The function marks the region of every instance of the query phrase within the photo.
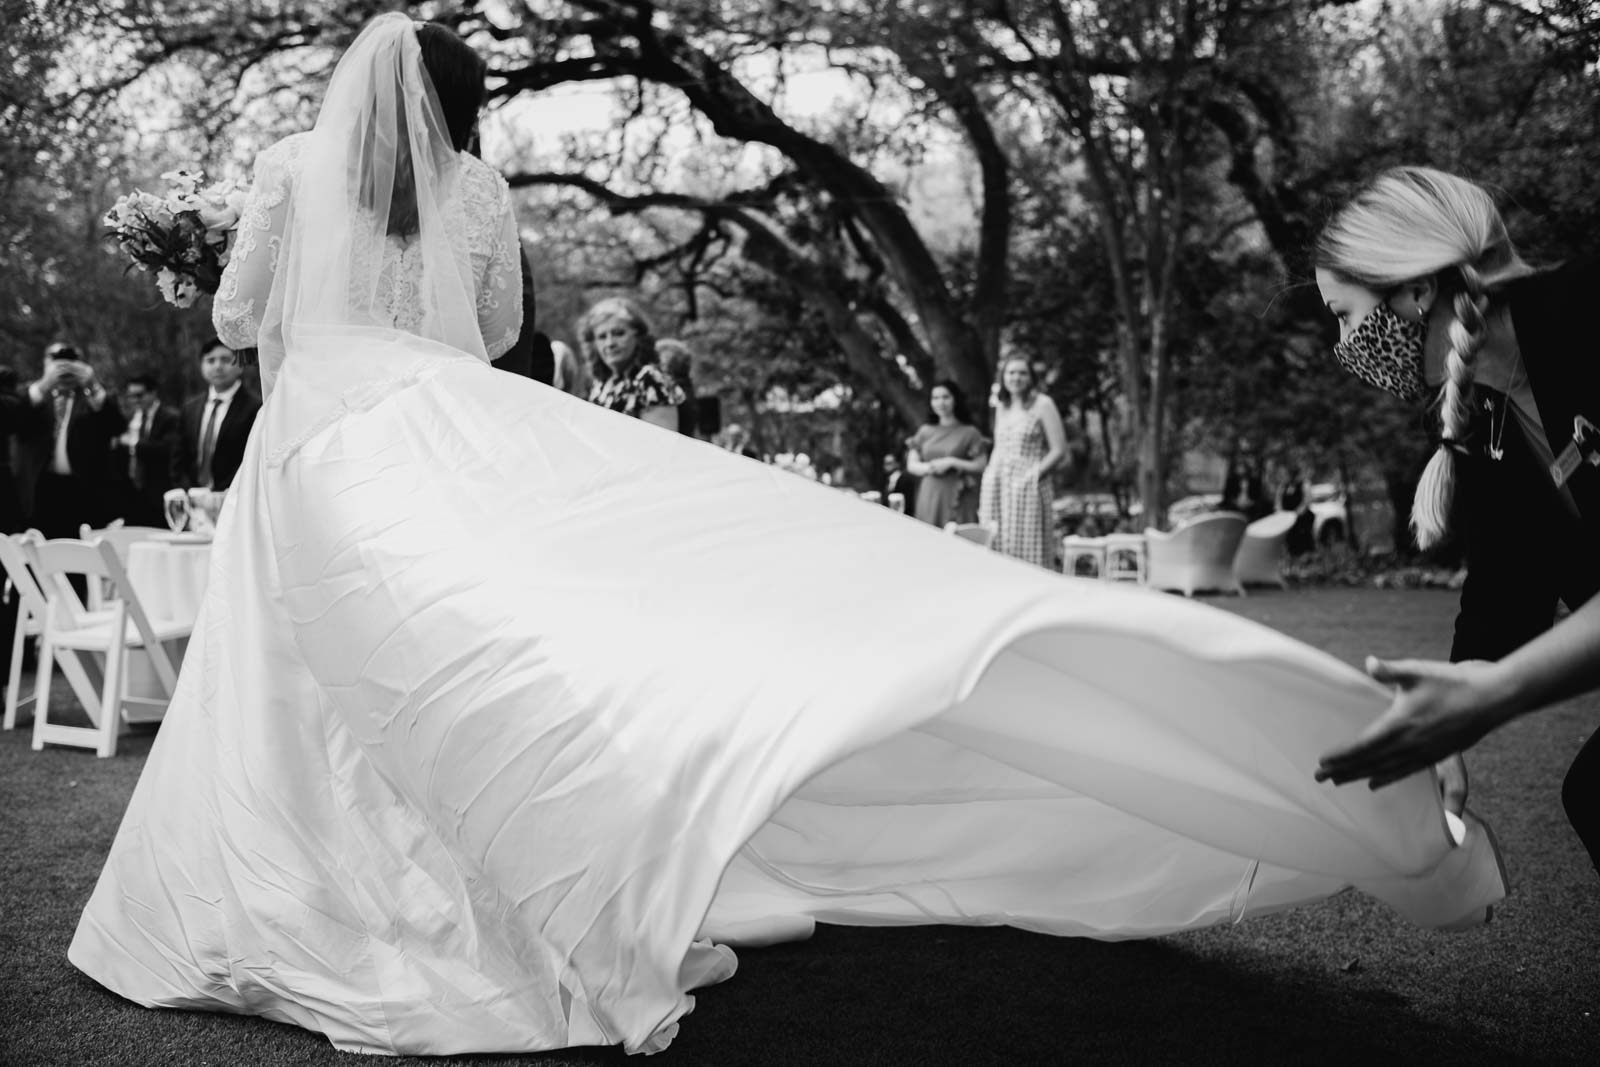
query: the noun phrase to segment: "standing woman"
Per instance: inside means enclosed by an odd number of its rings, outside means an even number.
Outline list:
[[[949,522],[970,523],[977,521],[976,482],[988,463],[988,443],[972,422],[964,395],[954,381],[942,380],[934,384],[929,395],[930,417],[907,441],[907,470],[919,480],[914,512],[916,518],[942,528]]]
[[[1416,493],[1410,521],[1424,549],[1454,535],[1464,541],[1466,569],[1450,660],[1500,660],[1551,627],[1558,598],[1575,611],[1600,588],[1600,470],[1600,360],[1596,360],[1591,308],[1600,292],[1600,267],[1590,261],[1537,272],[1519,257],[1490,194],[1470,181],[1431,169],[1407,167],[1383,172],[1336,214],[1316,244],[1316,279],[1325,303],[1341,325],[1335,357],[1358,378],[1412,401],[1438,390],[1442,434]],[[1319,776],[1342,782],[1369,778],[1379,787],[1470,746],[1504,719],[1468,707],[1406,698],[1430,673],[1373,660],[1368,670],[1399,689],[1394,706],[1350,747],[1325,757]],[[1592,858],[1600,864],[1600,744],[1592,736],[1568,770],[1562,794],[1567,813]]]
[[[619,297],[604,299],[593,306],[579,324],[579,340],[586,353],[594,380],[589,399],[597,404],[672,431],[678,429],[678,408],[687,398],[659,364],[652,327],[640,308],[631,300]]]
[[[995,444],[982,478],[979,510],[980,520],[998,527],[993,547],[1007,555],[1053,570],[1055,557],[1053,538],[1049,472],[1059,464],[1066,454],[1066,437],[1061,418],[1053,401],[1039,391],[1037,379],[1029,363],[1020,357],[1003,360],[994,393],[995,417]]]

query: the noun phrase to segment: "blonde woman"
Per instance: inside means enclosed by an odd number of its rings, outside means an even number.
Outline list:
[[[1055,564],[1052,524],[1050,473],[1066,455],[1066,438],[1062,421],[1054,402],[1039,390],[1037,378],[1030,364],[1020,357],[1003,360],[993,396],[995,408],[994,445],[980,485],[979,520],[996,526],[995,550],[1051,570]]]
[[[659,364],[652,325],[642,309],[630,299],[615,297],[598,301],[583,318],[578,329],[580,343],[587,354],[593,380],[589,397],[592,402],[669,430],[678,430],[678,406],[687,400],[684,393]]]
[[[1335,357],[1361,379],[1410,400],[1437,396],[1441,429],[1438,445],[1416,493],[1411,523],[1423,548],[1455,535],[1465,542],[1467,572],[1450,660],[1500,660],[1550,627],[1558,598],[1577,609],[1600,587],[1600,470],[1600,370],[1589,316],[1600,289],[1600,269],[1590,262],[1537,272],[1518,256],[1490,193],[1468,180],[1434,170],[1406,166],[1379,175],[1334,216],[1316,244],[1316,284],[1341,329]],[[1370,673],[1400,690],[1394,705],[1354,746],[1325,757],[1319,776],[1342,782],[1369,778],[1375,788],[1403,778],[1471,745],[1506,718],[1493,694],[1466,699],[1438,679],[1495,679],[1476,667],[1372,662]],[[1600,744],[1591,739],[1568,770],[1563,796],[1569,817],[1592,857],[1600,863]]]

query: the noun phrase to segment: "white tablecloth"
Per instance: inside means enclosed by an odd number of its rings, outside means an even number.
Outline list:
[[[140,541],[127,546],[126,574],[149,618],[193,623],[205,591],[211,552],[210,543],[173,543],[158,541]],[[148,657],[141,650],[130,656],[127,663],[129,696],[166,697]],[[175,670],[180,668],[188,643],[188,638],[179,638],[163,643]],[[130,708],[129,719],[160,718],[160,711],[147,712]]]
[[[171,543],[159,541],[141,541],[129,545],[126,566],[128,577],[148,615],[154,618],[192,623],[196,616],[205,591],[211,552],[210,543]]]

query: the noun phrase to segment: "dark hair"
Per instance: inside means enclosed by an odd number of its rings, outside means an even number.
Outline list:
[[[131,376],[126,383],[126,387],[139,386],[152,394],[158,394],[158,386],[154,376],[147,373],[141,373]]]
[[[691,349],[684,341],[673,339],[661,339],[655,345],[656,353],[663,370],[681,386],[689,388],[692,382],[692,370],[693,358]]]
[[[934,390],[942,388],[950,392],[953,402],[952,414],[959,423],[969,425],[973,423],[964,393],[956,382],[950,379],[941,379],[934,382],[929,389],[930,402],[927,423],[931,425],[939,423],[939,417],[933,411],[931,405],[931,395]]]
[[[80,360],[81,356],[76,348],[68,342],[54,342],[45,349],[44,356],[46,360],[60,359],[65,360]]]
[[[1039,392],[1040,378],[1032,362],[1019,354],[1000,359],[997,369],[995,388],[995,402],[997,407],[1004,407],[1010,404],[1012,398],[1004,383],[1005,368],[1011,363],[1020,362],[1027,368],[1030,380],[1030,390],[1035,393]]]
[[[219,347],[226,349],[231,353],[232,349],[228,346],[216,335],[211,335],[201,344],[197,352],[197,359],[202,359],[213,350]]]
[[[613,371],[600,356],[594,340],[595,331],[599,323],[615,318],[621,318],[630,323],[638,334],[634,354],[635,367],[658,362],[654,332],[651,322],[640,306],[633,300],[623,297],[609,297],[601,300],[591,307],[578,321],[577,334],[593,379],[597,383],[602,383],[612,377]]]
[[[486,61],[454,31],[438,23],[424,22],[415,27],[424,67],[437,97],[454,149],[465,152],[471,142],[474,127],[486,96],[485,80],[487,69]]]
[[[477,116],[486,96],[485,78],[487,65],[472,47],[447,26],[430,22],[415,23],[415,30],[424,72],[439,106],[452,146],[457,152],[466,151],[472,143]],[[397,159],[391,188],[386,231],[391,235],[410,236],[418,231],[419,217],[414,176],[409,153],[401,152]],[[362,203],[369,207],[377,198],[370,169],[363,169]],[[405,135],[405,113],[403,108],[397,116],[402,139]]]

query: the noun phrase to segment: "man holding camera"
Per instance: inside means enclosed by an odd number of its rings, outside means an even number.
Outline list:
[[[93,370],[71,345],[57,342],[45,349],[43,375],[20,391],[26,403],[17,422],[18,469],[16,473],[22,511],[29,525],[40,530],[47,538],[78,537],[81,524],[100,526],[111,511],[110,456],[111,441],[123,432],[126,422],[117,404],[111,402]]]

